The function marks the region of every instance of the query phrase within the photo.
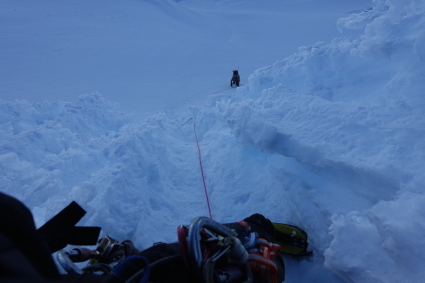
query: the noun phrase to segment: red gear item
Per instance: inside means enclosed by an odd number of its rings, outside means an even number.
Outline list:
[[[271,243],[264,239],[258,237],[257,242],[255,247],[249,250],[248,262],[252,271],[255,273],[260,273],[263,282],[272,283],[277,283],[277,266],[271,258],[275,257],[279,254],[280,246],[276,244]]]

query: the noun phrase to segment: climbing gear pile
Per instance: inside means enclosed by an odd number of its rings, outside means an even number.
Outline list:
[[[117,277],[127,283],[138,282],[147,282],[148,278],[166,266],[174,264],[172,272],[183,272],[188,276],[193,276],[193,281],[188,279],[181,282],[232,283],[249,283],[254,282],[277,283],[284,280],[284,264],[280,254],[282,249],[280,245],[274,242],[275,237],[280,240],[284,240],[280,234],[289,229],[292,238],[298,239],[296,231],[303,231],[295,226],[283,224],[274,231],[271,221],[258,214],[254,214],[243,221],[225,224],[221,224],[207,217],[198,217],[189,225],[180,225],[177,229],[178,243],[172,244],[163,243],[141,252],[135,248],[131,241],[120,242],[112,238],[107,234],[99,240],[97,248],[91,251],[83,248],[58,252],[58,261],[68,273],[83,274],[94,271]],[[75,266],[74,262],[88,260],[88,266],[82,269]],[[155,251],[168,249],[168,251],[149,258],[149,250]],[[300,243],[304,243],[305,235],[300,232],[302,238]],[[289,247],[293,247],[294,241],[289,243]],[[303,252],[307,248],[302,246]],[[159,273],[168,274],[165,271]],[[169,282],[176,279],[171,278]]]

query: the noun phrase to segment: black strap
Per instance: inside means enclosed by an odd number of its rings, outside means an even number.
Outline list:
[[[77,227],[75,226],[78,222],[87,212],[75,202],[74,201],[66,207],[51,219],[38,229],[38,231],[45,239],[52,253],[65,248],[67,244],[78,245],[95,245],[97,242],[101,228],[99,227]]]

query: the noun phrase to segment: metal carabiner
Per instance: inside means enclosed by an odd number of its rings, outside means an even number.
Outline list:
[[[57,259],[59,263],[64,269],[68,274],[83,274],[83,271],[78,267],[75,264],[70,258],[70,251],[61,251],[57,253]]]
[[[190,263],[192,268],[196,273],[199,278],[202,278],[202,268],[203,259],[200,241],[201,241],[201,237],[200,233],[203,228],[205,228],[224,237],[236,236],[237,234],[233,231],[227,227],[209,218],[205,217],[198,217],[192,221],[189,227],[188,236],[188,244],[190,259]]]

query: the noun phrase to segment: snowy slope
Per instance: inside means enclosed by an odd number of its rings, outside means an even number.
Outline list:
[[[425,215],[424,179],[425,159],[424,94],[425,1],[376,0],[372,9],[358,11],[338,21],[339,29],[358,28],[362,36],[350,38],[345,37],[299,49],[297,53],[252,73],[242,87],[209,95],[204,107],[189,106],[181,112],[155,114],[142,121],[122,112],[117,104],[97,94],[81,96],[76,102],[48,101],[42,103],[4,100],[0,102],[0,166],[1,190],[20,199],[32,210],[39,225],[74,199],[89,212],[80,224],[101,226],[113,236],[120,239],[130,238],[142,249],[157,241],[174,242],[176,226],[189,223],[195,216],[208,215],[198,158],[195,131],[198,135],[213,218],[221,222],[237,221],[258,211],[273,221],[298,225],[309,233],[311,246],[315,253],[312,258],[299,261],[285,255],[287,275],[285,282],[423,282]],[[185,2],[199,15],[226,1],[204,1],[204,5]],[[162,8],[180,3],[164,2]]]
[[[89,1],[85,0],[65,1],[46,0],[42,1],[12,0],[1,0],[0,5],[0,64],[1,68],[0,85],[0,98],[5,100],[22,99],[37,102],[56,100],[75,102],[80,95],[98,92],[108,99],[119,102],[123,111],[134,114],[139,118],[145,118],[160,111],[172,112],[181,107],[189,104],[203,106],[208,95],[229,86],[232,70],[239,67],[243,84],[252,72],[261,67],[272,64],[296,52],[299,46],[310,45],[318,41],[329,41],[340,34],[336,25],[337,19],[351,11],[369,7],[371,0],[343,1],[338,0],[314,1],[253,1],[242,0],[226,1],[122,0]]]

